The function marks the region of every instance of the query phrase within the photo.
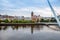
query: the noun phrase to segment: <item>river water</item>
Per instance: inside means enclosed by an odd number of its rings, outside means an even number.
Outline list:
[[[0,26],[0,40],[60,40],[60,28],[59,30],[58,26],[52,25],[54,26],[45,26],[42,25],[38,26]]]

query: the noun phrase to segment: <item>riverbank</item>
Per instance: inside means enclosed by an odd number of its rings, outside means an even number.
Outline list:
[[[30,26],[35,25],[48,25],[46,26],[51,25],[58,25],[58,24],[54,22],[55,23],[50,23],[42,22],[40,23],[0,23],[0,26],[20,26],[25,25],[26,27],[26,25]]]

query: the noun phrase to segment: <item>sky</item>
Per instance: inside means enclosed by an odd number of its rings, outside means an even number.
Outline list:
[[[17,16],[21,16],[30,17],[31,15],[32,10],[33,11],[35,15],[39,15],[45,17],[49,17],[53,16],[53,15],[49,6],[47,2],[47,0],[0,0],[0,14],[3,15],[8,15]],[[49,0],[57,15],[60,15],[60,0]]]

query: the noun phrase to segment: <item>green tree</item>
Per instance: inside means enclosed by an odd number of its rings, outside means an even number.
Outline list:
[[[55,18],[51,18],[51,22],[57,22]]]
[[[0,24],[2,21],[3,20],[0,20]]]
[[[3,22],[8,23],[10,22],[8,21],[10,20],[6,19],[4,20],[3,21]]]

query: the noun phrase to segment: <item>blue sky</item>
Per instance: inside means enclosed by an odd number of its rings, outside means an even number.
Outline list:
[[[31,11],[35,11],[33,12],[37,15],[45,16],[48,15],[46,16],[51,16],[51,13],[53,15],[51,11],[47,2],[47,0],[0,0],[0,14],[4,15],[4,14],[16,16],[30,16]],[[57,13],[60,13],[59,9],[60,11],[60,0],[49,0],[51,3],[53,7]]]

